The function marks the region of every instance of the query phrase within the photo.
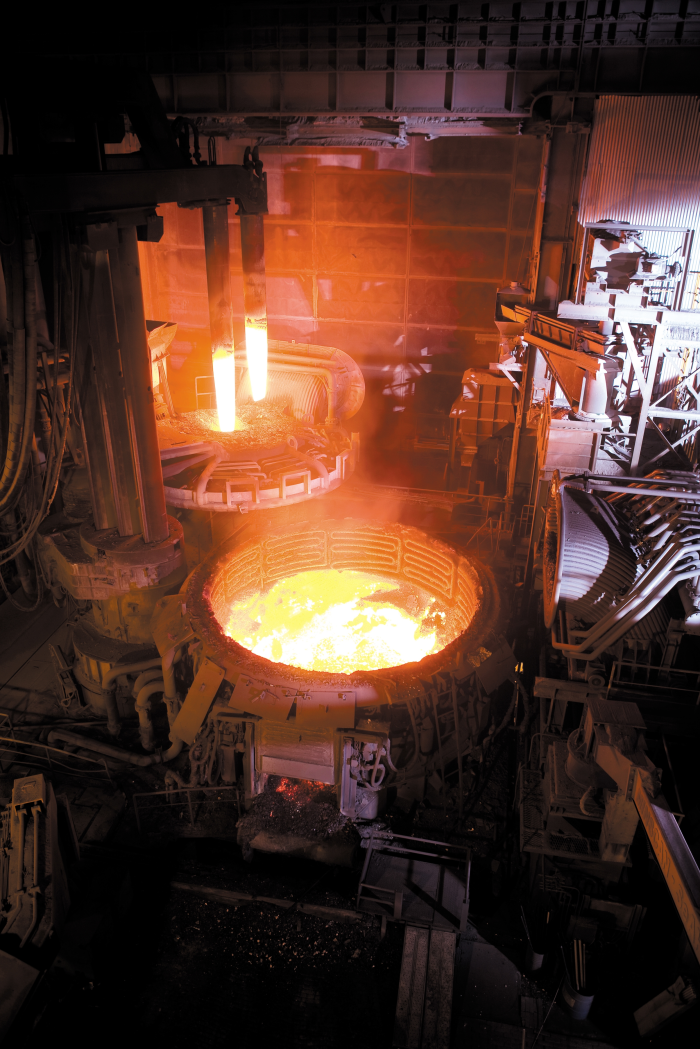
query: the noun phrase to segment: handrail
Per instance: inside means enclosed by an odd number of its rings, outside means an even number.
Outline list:
[[[93,759],[79,754],[75,754],[37,741],[20,739],[0,736],[0,743],[21,744],[25,746],[35,747],[45,752],[44,757],[52,769],[54,764],[62,767],[66,770],[74,773],[79,771],[54,758],[52,762],[49,752],[61,755],[63,758],[68,757],[91,764],[102,766],[100,771],[104,771],[111,783],[111,777],[105,759]],[[26,757],[32,756],[12,747],[0,747],[0,754],[7,753],[14,753]]]

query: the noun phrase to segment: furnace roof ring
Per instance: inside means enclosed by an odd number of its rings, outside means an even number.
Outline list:
[[[335,348],[269,340],[269,373],[268,396],[258,404],[252,402],[246,368],[237,369],[237,416],[247,427],[229,434],[218,431],[215,410],[202,409],[157,421],[167,504],[174,507],[224,512],[273,508],[303,501],[339,487],[353,472],[359,458],[359,434],[349,434],[342,424],[359,410],[364,398],[364,380],[358,364],[346,353]]]

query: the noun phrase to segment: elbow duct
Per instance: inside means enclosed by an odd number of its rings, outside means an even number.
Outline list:
[[[673,588],[700,575],[700,545],[697,534],[700,527],[700,503],[682,496],[699,497],[700,481],[690,487],[693,475],[656,472],[649,477],[662,485],[657,496],[639,495],[631,485],[628,493],[605,496],[605,484],[596,484],[596,491],[585,491],[586,479],[553,479],[546,509],[543,542],[543,578],[545,625],[552,629],[552,645],[567,657],[587,661],[594,660],[634,628],[653,633],[662,613],[658,606]],[[556,638],[554,628],[562,613],[576,623],[575,644],[564,637]],[[691,620],[698,610],[689,591],[685,618]],[[685,483],[683,488],[673,483],[679,479]]]
[[[60,729],[50,731],[48,738],[49,744],[59,740],[69,744],[122,762],[128,765],[148,766],[159,763],[164,759],[158,754],[146,755],[125,751],[118,747],[103,743],[78,733]]]
[[[148,683],[139,691],[136,703],[136,709],[139,718],[139,722],[141,743],[144,749],[149,752],[154,750],[154,729],[151,717],[151,697],[155,694],[164,692],[164,681],[159,678]]]

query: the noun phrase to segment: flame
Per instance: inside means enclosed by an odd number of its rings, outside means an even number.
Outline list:
[[[372,597],[376,594],[399,590],[400,583],[363,571],[329,569],[303,572],[277,582],[267,591],[233,603],[225,630],[227,635],[257,654],[273,661],[308,670],[350,673],[396,666],[415,661],[441,649],[453,637],[438,639],[438,631],[445,623],[445,614],[437,608],[435,598],[416,590],[415,611]]]
[[[234,354],[219,347],[213,354],[213,366],[219,426],[221,432],[232,432],[235,428],[235,365]]]
[[[252,397],[255,402],[262,399],[266,396],[267,382],[267,357],[268,349],[266,328],[250,326],[246,325],[245,332],[247,360]]]

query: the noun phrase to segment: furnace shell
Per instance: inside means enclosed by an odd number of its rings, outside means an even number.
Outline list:
[[[500,603],[492,573],[484,564],[413,527],[346,518],[274,527],[241,543],[229,542],[193,571],[185,587],[186,613],[196,637],[202,641],[202,652],[223,669],[232,689],[230,707],[277,721],[287,719],[293,703],[297,703],[297,717],[308,718],[328,727],[354,727],[356,707],[393,703],[427,691],[435,674],[453,673],[459,680],[473,671],[475,664],[468,659],[494,625]],[[296,572],[329,568],[368,571],[415,584],[439,599],[454,615],[461,630],[457,638],[440,651],[417,662],[391,668],[347,674],[309,671],[270,661],[248,650],[223,633],[231,602]]]

